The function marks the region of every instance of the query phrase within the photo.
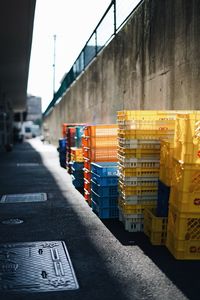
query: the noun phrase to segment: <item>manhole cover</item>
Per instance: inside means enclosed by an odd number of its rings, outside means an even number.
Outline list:
[[[9,225],[15,225],[22,224],[24,221],[20,219],[16,218],[12,218],[10,219],[4,220],[3,219],[2,224]]]
[[[47,194],[45,193],[28,193],[26,194],[17,194],[3,195],[1,198],[0,202],[3,203],[10,203],[27,202],[37,202],[46,201],[47,199]]]
[[[30,292],[55,291],[72,290],[79,289],[79,287],[73,268],[65,243],[61,241],[46,241],[42,242],[2,244],[0,246],[0,291],[6,291],[17,292],[15,291]]]
[[[27,167],[39,166],[39,163],[17,163],[17,167],[24,167],[22,166]]]

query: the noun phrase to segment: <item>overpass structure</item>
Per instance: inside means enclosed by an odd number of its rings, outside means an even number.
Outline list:
[[[2,0],[0,3],[0,40],[1,44],[0,51],[0,146],[6,143],[12,142],[13,113],[17,112],[21,113],[26,110],[27,85],[32,39],[33,26],[35,7],[36,0],[20,0],[16,1],[8,0]]]

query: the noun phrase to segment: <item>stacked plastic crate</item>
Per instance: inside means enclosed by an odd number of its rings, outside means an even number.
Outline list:
[[[71,172],[72,182],[76,189],[83,194],[84,194],[84,184],[83,167],[84,167],[83,160],[83,152],[82,148],[72,147],[71,148],[71,160],[69,163],[70,168]]]
[[[118,176],[117,163],[113,162],[104,162],[100,163],[91,163],[91,194],[92,204],[91,202],[92,210],[98,215],[100,219],[118,218]]]
[[[66,138],[63,138],[59,139],[59,144],[58,148],[59,154],[59,158],[60,166],[64,168],[66,168]]]
[[[84,196],[89,205],[91,205],[91,162],[117,162],[117,125],[113,124],[107,124],[105,125],[92,125],[86,126],[84,130],[84,134],[82,140],[83,151],[84,163]]]
[[[146,209],[144,212],[144,233],[149,237],[150,241],[153,245],[166,245],[167,232],[168,210],[170,190],[172,173],[172,164],[174,143],[173,140],[161,140],[160,155],[160,166],[158,186],[158,190],[157,209]]]
[[[172,176],[170,196],[168,217],[167,240],[166,245],[175,258],[180,259],[200,259],[200,111],[186,114],[178,114],[176,120],[174,144],[174,155],[172,171]]]
[[[124,223],[125,229],[131,232],[139,231],[143,231],[144,219],[144,210],[150,208],[155,208],[157,204],[157,196],[159,169],[160,147],[160,139],[172,137],[174,133],[175,114],[163,111],[120,111],[117,116],[119,129],[118,132],[119,146],[118,153],[120,178],[119,183],[119,189],[120,193],[119,198],[119,219]]]
[[[67,132],[66,137],[67,135],[66,139],[67,143],[66,150],[66,167],[69,174],[71,174],[71,163],[70,165],[71,157],[71,148],[74,147],[75,147],[75,141],[76,127],[74,126],[69,126],[71,125],[67,126],[66,130]]]

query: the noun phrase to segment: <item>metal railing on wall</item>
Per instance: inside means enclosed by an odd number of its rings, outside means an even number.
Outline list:
[[[137,8],[144,0],[112,0],[106,11],[91,35],[71,68],[62,81],[60,87],[54,95],[52,100],[43,114],[44,117],[49,113],[66,91],[77,78],[85,69],[104,47],[106,46],[128,19]]]

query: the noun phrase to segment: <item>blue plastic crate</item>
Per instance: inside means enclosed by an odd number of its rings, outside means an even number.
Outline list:
[[[162,182],[159,179],[158,186],[158,193],[157,208],[156,212],[158,217],[167,217],[168,215],[169,200],[170,192],[170,187],[166,185]]]
[[[83,196],[84,194],[84,187],[80,186],[82,187],[75,187],[77,191],[78,190]]]
[[[100,197],[107,197],[118,196],[118,185],[114,186],[102,186],[96,183],[92,180],[91,181],[91,187],[94,192]]]
[[[99,207],[97,203],[95,203],[92,199],[91,207],[92,205],[92,209],[96,214],[97,212],[98,217],[101,219],[107,219],[118,218],[119,216],[119,212],[118,207],[111,207],[103,208]]]
[[[59,148],[62,149],[66,149],[66,138],[63,138],[59,139]]]
[[[91,179],[96,183],[101,185],[102,186],[114,186],[118,185],[118,180],[119,180],[118,176],[101,176],[93,172],[91,172]]]
[[[82,173],[76,173],[80,171],[73,172],[71,169],[71,174],[73,175],[75,179],[79,180],[83,180],[84,176],[84,174]]]
[[[74,166],[71,166],[72,173],[76,175],[74,176],[78,175],[76,176],[83,176],[84,172],[83,170],[77,170],[72,167]]]
[[[84,166],[84,164],[85,163],[81,162],[70,161],[70,164],[72,168],[76,171],[81,170],[83,170]]]
[[[115,207],[118,206],[118,196],[110,197],[101,197],[96,194],[93,190],[91,190],[92,194],[91,192],[91,197],[94,202],[101,208]]]
[[[117,166],[118,166],[117,162],[106,162],[96,163],[92,162],[91,165],[91,172],[92,172],[98,175],[103,177],[108,176],[117,176],[118,172],[118,170]]]
[[[71,174],[72,180],[72,182],[75,187],[83,187],[84,189],[84,179],[82,178],[76,178],[72,175]]]

